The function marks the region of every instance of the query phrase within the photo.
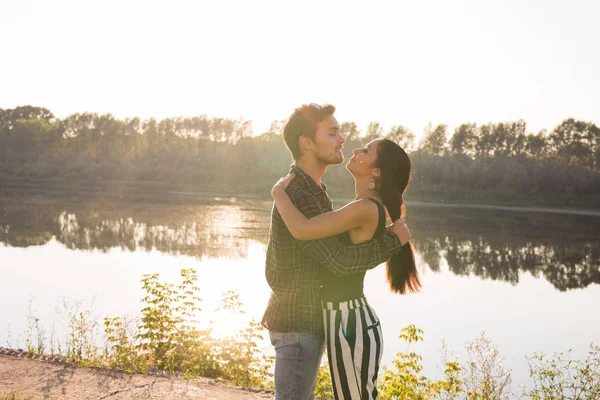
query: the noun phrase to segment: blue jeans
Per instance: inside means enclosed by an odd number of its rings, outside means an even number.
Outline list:
[[[269,331],[270,339],[276,353],[274,378],[276,400],[314,400],[317,378],[322,356],[324,352],[324,341],[323,337],[304,332],[279,332]]]

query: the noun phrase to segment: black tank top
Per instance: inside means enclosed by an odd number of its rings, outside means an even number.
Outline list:
[[[323,267],[321,271],[321,277],[322,283],[321,296],[324,301],[335,301],[337,302],[359,298],[363,296],[363,288],[365,272],[353,275],[340,277],[334,274],[328,269]],[[369,198],[378,206],[378,223],[377,228],[372,238],[373,239],[377,238],[385,233],[386,216],[384,207],[379,201]],[[348,232],[339,235],[339,239],[348,244],[353,245],[352,241]]]

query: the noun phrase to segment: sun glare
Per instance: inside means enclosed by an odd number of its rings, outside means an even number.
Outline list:
[[[224,313],[216,316],[211,322],[211,336],[218,339],[229,337],[233,337],[247,327],[250,319],[247,315],[243,314],[228,313]]]
[[[241,258],[230,257],[203,259],[203,268],[199,271],[199,281],[203,324],[199,325],[204,329],[211,328],[213,337],[218,338],[233,336],[247,327],[252,318],[261,315],[268,300],[269,289],[264,279],[264,272],[265,245],[257,241],[248,240],[247,249],[247,257]],[[227,303],[236,307],[225,308],[223,299],[229,296],[237,296],[234,300]]]

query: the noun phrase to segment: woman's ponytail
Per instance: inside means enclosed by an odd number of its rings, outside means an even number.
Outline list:
[[[409,157],[402,148],[388,139],[383,139],[378,146],[376,166],[380,169],[379,193],[392,221],[405,216],[405,207],[403,203],[403,196],[410,179],[411,166]],[[395,254],[386,262],[386,270],[387,280],[393,292],[402,294],[419,291],[421,286],[416,265],[412,243],[408,242],[402,247],[401,252]]]

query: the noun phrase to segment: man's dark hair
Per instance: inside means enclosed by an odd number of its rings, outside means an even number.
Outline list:
[[[329,104],[321,105],[312,103],[295,109],[287,121],[283,128],[283,139],[294,160],[300,159],[302,155],[299,143],[300,136],[306,136],[314,140],[318,124],[326,118],[334,114],[335,110],[334,106]]]

